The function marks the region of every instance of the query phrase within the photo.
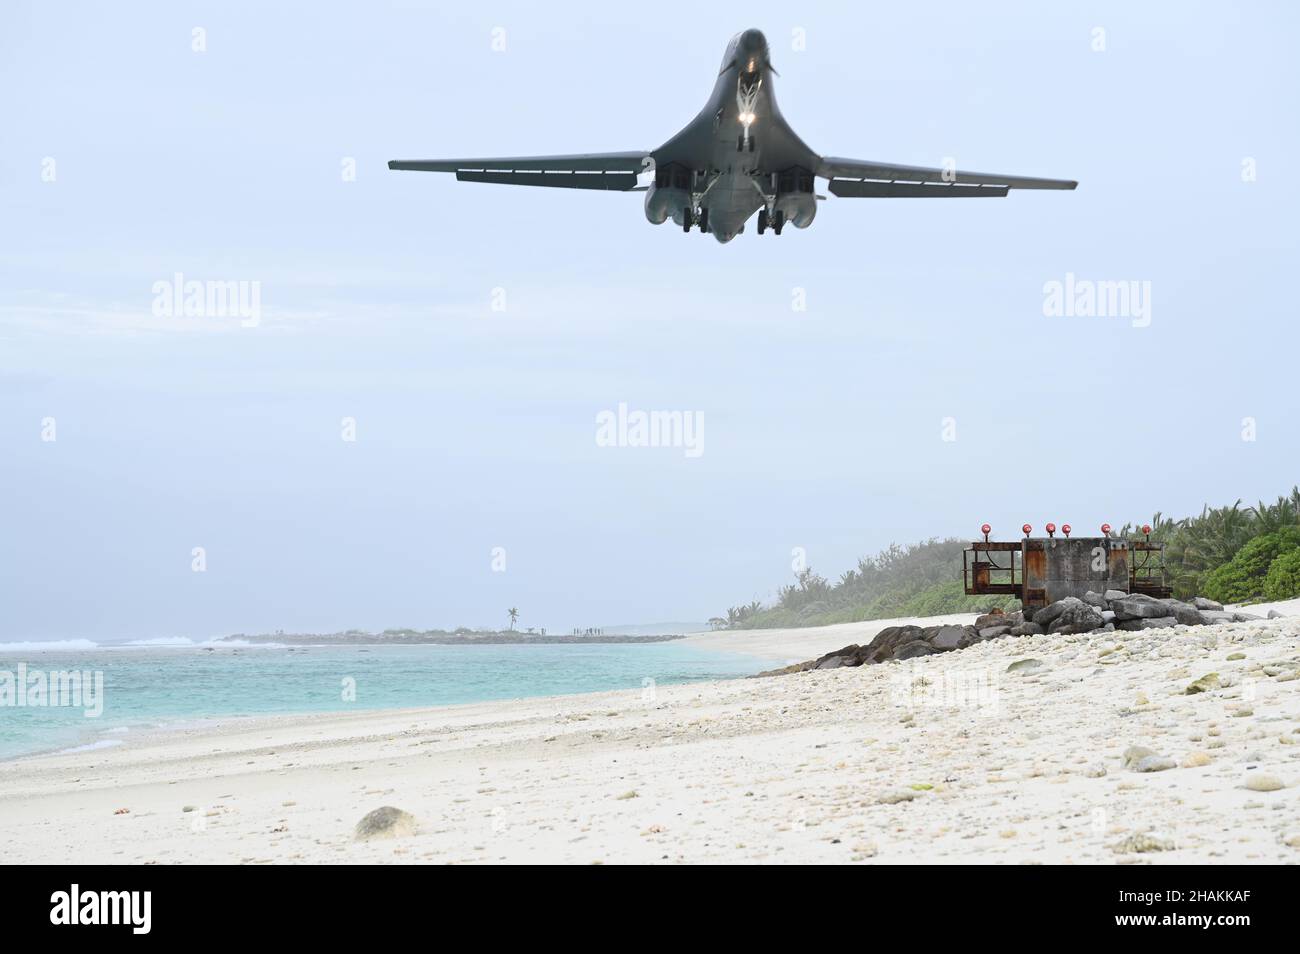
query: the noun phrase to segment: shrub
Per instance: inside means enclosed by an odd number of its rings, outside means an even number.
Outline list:
[[[1271,600],[1285,600],[1300,596],[1300,548],[1296,548],[1280,555],[1271,563],[1264,584],[1264,596]]]
[[[1240,603],[1261,598],[1265,595],[1265,581],[1272,564],[1280,555],[1300,549],[1300,527],[1285,527],[1274,532],[1257,537],[1243,546],[1231,560],[1208,573],[1203,584],[1204,595],[1224,603]]]

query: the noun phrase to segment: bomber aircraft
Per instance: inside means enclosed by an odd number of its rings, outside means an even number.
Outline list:
[[[389,161],[389,169],[454,173],[459,181],[621,191],[645,191],[645,217],[655,225],[671,219],[688,233],[694,225],[724,244],[743,231],[746,223],[757,211],[757,232],[780,234],[787,223],[804,229],[814,221],[820,196],[815,192],[814,178],[827,178],[829,192],[838,197],[1002,197],[1012,189],[1075,190],[1077,181],[971,172],[822,156],[806,145],[786,122],[775,101],[770,47],[761,31],[751,28],[731,38],[712,92],[704,108],[686,127],[656,150],[524,157]],[[638,186],[640,173],[654,174],[652,183]]]

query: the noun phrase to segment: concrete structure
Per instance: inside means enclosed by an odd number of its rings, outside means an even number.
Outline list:
[[[974,542],[964,553],[963,568],[965,591],[968,595],[1015,595],[1027,610],[1033,610],[1069,596],[1081,598],[1090,591],[1103,595],[1108,590],[1143,593],[1159,598],[1168,597],[1171,591],[1164,581],[1163,544],[1110,537],[1056,537],[1054,526],[1049,525],[1050,536],[1034,538],[1028,536],[1017,542],[1000,542],[987,540]]]

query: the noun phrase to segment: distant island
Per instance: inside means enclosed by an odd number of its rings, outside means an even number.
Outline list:
[[[351,645],[411,645],[426,644],[451,645],[568,644],[621,644],[665,642],[685,638],[685,634],[661,635],[623,635],[619,634],[567,635],[505,631],[473,630],[462,628],[455,631],[399,629],[374,633],[356,630],[324,634],[309,633],[237,634],[222,637],[214,642],[290,645],[294,646]]]

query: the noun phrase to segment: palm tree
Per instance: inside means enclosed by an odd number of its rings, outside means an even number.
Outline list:
[[[508,614],[510,618],[510,630],[513,631],[515,627],[515,623],[519,615],[519,611],[513,607],[508,610]]]

